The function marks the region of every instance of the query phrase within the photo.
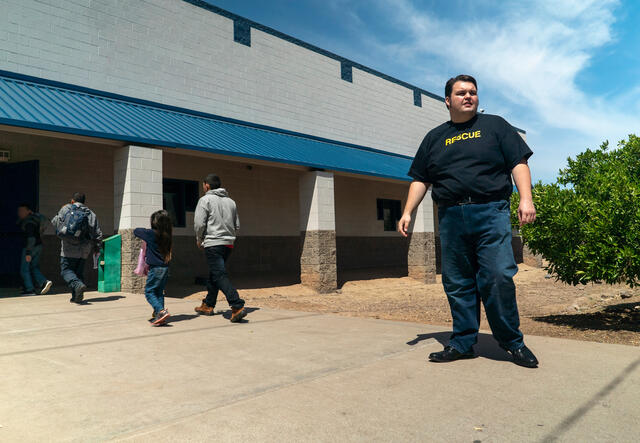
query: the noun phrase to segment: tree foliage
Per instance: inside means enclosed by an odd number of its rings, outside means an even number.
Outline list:
[[[546,269],[560,280],[575,285],[591,282],[624,283],[632,287],[640,285],[640,138],[631,134],[628,140],[620,141],[618,149],[610,150],[607,141],[595,150],[588,149],[574,158],[569,158],[567,167],[560,171],[556,182],[551,184],[537,183],[533,189],[533,197],[537,212],[537,222],[520,228],[523,240],[533,253],[539,254],[548,261]],[[517,227],[518,194],[512,200],[512,223]]]

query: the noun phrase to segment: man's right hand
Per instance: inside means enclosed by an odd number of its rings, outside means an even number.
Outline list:
[[[198,240],[196,240],[196,244],[198,248],[202,250],[203,248],[204,250],[202,243]]]
[[[401,218],[398,223],[398,231],[402,236],[407,237],[408,235],[408,231],[411,221],[411,215],[409,214],[404,214]]]
[[[25,261],[28,263],[30,263],[32,258],[31,257],[30,255],[26,255],[25,257]]]

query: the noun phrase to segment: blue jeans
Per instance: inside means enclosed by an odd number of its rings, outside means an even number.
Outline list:
[[[31,262],[26,262],[26,251],[23,247],[21,261],[20,272],[24,285],[26,291],[34,291],[34,279],[37,287],[41,287],[48,281],[39,269],[39,264],[42,251],[42,245],[37,245],[31,248]]]
[[[442,250],[442,281],[449,302],[453,320],[453,331],[449,345],[461,352],[467,352],[476,344],[480,320],[480,301],[484,304],[486,315],[494,337],[502,347],[508,350],[516,350],[524,345],[520,325],[513,279],[518,270],[513,254],[511,243],[512,236],[508,201],[495,201],[490,203],[442,207],[438,211],[440,235]]]
[[[73,291],[85,285],[83,281],[84,277],[83,277],[86,259],[82,258],[61,257],[61,275],[71,290]]]
[[[226,263],[233,249],[223,245],[206,247],[205,251],[209,272],[209,278],[207,284],[208,294],[204,301],[208,306],[212,307],[216,306],[219,291],[222,291],[226,297],[228,303],[232,309],[240,309],[245,305],[245,301],[239,297],[238,292],[232,284],[228,276],[226,269]]]
[[[169,268],[165,266],[152,266],[149,270],[147,277],[145,288],[145,296],[150,305],[152,306],[155,312],[161,312],[164,308],[164,292],[167,282],[169,274],[168,270]]]

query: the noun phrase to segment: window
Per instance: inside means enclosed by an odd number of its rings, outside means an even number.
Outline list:
[[[182,180],[165,178],[163,181],[163,207],[171,216],[174,227],[186,227],[186,212],[194,212],[199,198],[198,185],[197,181]]]
[[[384,231],[395,231],[397,223],[401,217],[401,200],[383,199],[377,199],[377,220],[384,220]]]

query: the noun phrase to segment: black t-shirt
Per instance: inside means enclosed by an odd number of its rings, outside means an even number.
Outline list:
[[[433,184],[432,197],[436,203],[452,203],[469,198],[482,201],[509,199],[513,188],[511,177],[511,170],[524,159],[528,159],[533,154],[518,132],[504,119],[496,115],[478,114],[469,121],[459,124],[448,121],[428,132],[417,151],[408,175],[416,180]]]

